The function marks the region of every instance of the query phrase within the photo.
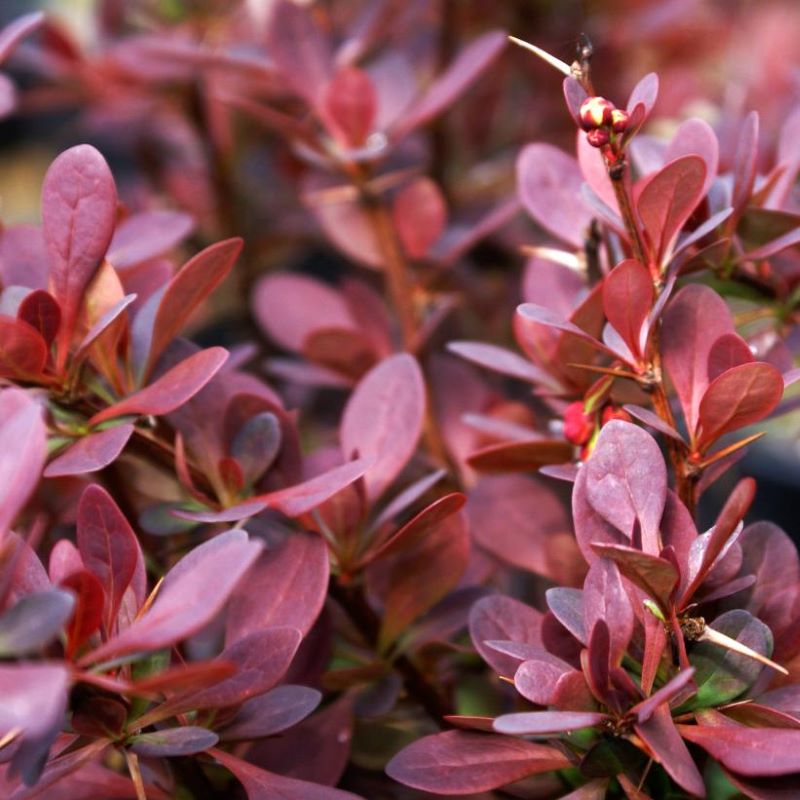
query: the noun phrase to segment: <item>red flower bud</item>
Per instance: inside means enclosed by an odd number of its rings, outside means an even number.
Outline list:
[[[594,416],[585,412],[583,401],[576,401],[568,406],[564,413],[564,435],[567,440],[573,444],[578,445],[582,445],[589,441],[595,429],[595,423]]]
[[[609,132],[603,128],[587,131],[587,142],[594,147],[600,148],[603,147],[609,143],[610,137]]]
[[[611,126],[614,133],[624,133],[627,129],[629,121],[629,116],[625,110],[615,109],[611,113]]]
[[[618,420],[627,422],[631,422],[632,420],[631,416],[622,408],[611,405],[606,405],[602,411],[601,420],[601,425],[603,426],[613,420]]]
[[[579,119],[584,130],[589,131],[611,124],[614,107],[609,101],[602,97],[595,96],[587,98],[581,105],[579,112]]]

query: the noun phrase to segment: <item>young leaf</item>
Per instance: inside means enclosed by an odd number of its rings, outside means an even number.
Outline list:
[[[59,368],[63,366],[85,290],[101,263],[110,244],[116,220],[117,198],[114,180],[107,164],[99,152],[89,145],[78,145],[59,155],[47,170],[42,189],[42,209],[43,233],[50,264],[50,290],[61,308],[62,322],[57,342]]]
[[[417,740],[397,754],[386,767],[387,774],[400,783],[425,792],[450,795],[461,795],[487,791],[532,775],[569,766],[569,760],[559,751],[549,746],[506,737],[461,731],[448,731]]]
[[[428,178],[422,177],[416,179],[403,188],[394,199],[392,213],[397,231],[406,252],[413,258],[424,258],[443,233],[447,222],[447,206],[441,191],[435,182]]]
[[[341,66],[336,72],[325,88],[321,100],[321,111],[323,118],[333,134],[344,147],[355,148],[363,145],[375,122],[378,100],[374,86],[368,74],[360,69],[350,66]]]

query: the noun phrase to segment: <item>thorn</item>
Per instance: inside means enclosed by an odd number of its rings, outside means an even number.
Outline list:
[[[538,47],[513,36],[507,38],[513,43],[532,52],[564,75],[568,77],[572,75],[572,71],[569,65],[549,53]]]
[[[522,245],[519,250],[525,255],[536,257],[565,266],[570,269],[581,274],[585,274],[586,270],[585,260],[574,253],[553,248],[540,246]]]
[[[703,632],[695,641],[707,641],[757,661],[785,675],[789,675],[788,670],[775,662],[735,640],[707,626],[706,625]]]

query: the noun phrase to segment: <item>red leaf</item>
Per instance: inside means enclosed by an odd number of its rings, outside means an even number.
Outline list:
[[[322,696],[319,691],[303,686],[281,685],[261,696],[255,697],[243,704],[232,721],[220,731],[221,738],[227,741],[248,740],[256,739],[280,733],[304,719],[319,705]]]
[[[133,579],[140,550],[137,538],[124,516],[108,493],[101,486],[93,485],[86,488],[80,498],[77,515],[77,544],[83,563],[99,580],[105,592],[106,604],[104,619],[107,631],[111,631],[125,592]]]
[[[113,463],[120,454],[133,433],[135,427],[131,424],[122,424],[105,430],[89,434],[80,438],[50,462],[44,471],[44,477],[50,478],[84,474],[97,471]]]
[[[267,275],[259,281],[255,289],[252,306],[254,316],[268,336],[281,346],[295,352],[300,352],[309,335],[319,328],[342,329],[357,332],[359,329],[343,295],[328,285],[308,276],[291,274]]]
[[[42,190],[43,233],[50,263],[50,290],[61,307],[62,323],[57,342],[59,368],[64,364],[84,291],[102,262],[112,237],[117,214],[117,195],[113,177],[102,155],[90,145],[79,145],[64,152],[52,163],[45,177]]]
[[[706,165],[706,176],[702,191],[703,196],[707,193],[717,174],[719,155],[719,146],[716,135],[710,125],[704,120],[697,118],[690,118],[680,125],[674,135],[666,151],[665,162],[670,162],[681,156],[688,155],[698,155]]]
[[[45,341],[36,329],[25,321],[6,316],[0,316],[0,377],[23,379],[34,379],[39,378],[47,362],[48,350]]]
[[[135,652],[156,650],[173,644],[197,632],[219,613],[244,574],[256,559],[261,549],[261,543],[248,540],[245,532],[231,532],[221,545],[212,540],[197,547],[172,569],[149,610],[135,620],[129,628],[82,658],[81,664],[95,663]],[[186,559],[190,559],[191,567],[180,566]],[[171,574],[177,570],[179,574],[170,581]]]
[[[148,352],[138,352],[136,361],[143,366],[143,376],[147,375],[171,340],[180,332],[196,309],[222,282],[231,270],[242,249],[243,243],[238,237],[212,244],[195,256],[178,271],[167,286],[159,302],[152,329]]]
[[[32,395],[15,388],[8,388],[0,392],[0,544],[8,529],[38,484],[46,456],[46,431],[41,408]],[[24,441],[24,448],[18,445]]]
[[[443,73],[434,79],[421,99],[415,103],[407,113],[403,114],[393,127],[391,134],[392,138],[398,139],[437,116],[456,100],[500,54],[507,42],[506,34],[501,31],[492,31],[482,35],[465,46]]]
[[[19,307],[17,317],[32,326],[43,338],[48,348],[54,340],[60,327],[61,317],[61,310],[58,304],[50,294],[43,290],[35,290],[26,296]]]
[[[571,531],[571,525],[560,499],[550,488],[524,475],[502,475],[482,478],[469,494],[467,509],[473,535],[479,545],[508,563],[551,579],[558,584],[573,584],[581,582],[585,567]]]
[[[332,133],[346,147],[361,147],[374,126],[378,102],[375,88],[368,74],[357,68],[350,66],[343,66],[338,69],[324,91],[321,102],[321,112]]]
[[[782,376],[776,368],[765,362],[752,362],[733,367],[720,375],[710,383],[701,400],[698,415],[698,428],[699,434],[696,444],[698,450],[703,451],[717,439],[726,433],[754,423],[768,416],[782,399],[784,387]]]
[[[663,361],[680,400],[689,433],[696,431],[700,401],[708,385],[709,355],[715,342],[723,335],[735,332],[730,312],[726,304],[714,290],[698,284],[692,284],[679,291],[668,305],[663,318],[662,329],[662,349]]]
[[[533,703],[538,705],[547,706],[552,705],[556,685],[561,677],[568,673],[577,672],[571,665],[543,650],[539,654],[523,662],[517,670],[514,676],[514,685],[521,695]]]
[[[90,426],[97,425],[106,420],[125,415],[162,415],[174,410],[184,404],[202,389],[220,369],[228,357],[228,352],[221,347],[213,347],[197,352],[182,361],[145,388],[94,415],[89,421]]]
[[[662,704],[645,723],[635,725],[636,732],[646,745],[655,761],[659,763],[676,783],[692,795],[699,797],[706,797],[706,791],[703,779],[681,737],[688,738],[683,732],[684,726],[680,726],[680,735],[672,720],[669,708]]]
[[[633,634],[635,618],[633,609],[616,564],[610,560],[601,557],[592,564],[586,577],[583,590],[583,605],[584,631],[591,632],[598,620],[604,620],[609,623],[610,643],[609,647],[611,663],[618,665],[627,649]]]
[[[379,497],[405,466],[415,452],[422,429],[426,404],[424,380],[420,368],[413,356],[402,353],[387,358],[370,371],[358,384],[349,399],[343,413],[340,429],[341,449],[346,460],[356,454],[363,457],[374,457],[375,462],[364,478],[368,498],[371,502]]]
[[[678,158],[671,162],[647,181],[638,198],[637,208],[650,249],[650,254],[655,263],[659,264],[667,248],[689,218],[701,199],[706,178],[706,165],[701,157],[693,155]]]
[[[447,222],[447,208],[445,198],[436,183],[428,177],[420,177],[405,186],[394,198],[392,214],[396,229],[405,250],[410,257],[417,259],[424,258],[443,233]]]
[[[194,226],[194,221],[190,215],[182,212],[166,210],[156,210],[137,213],[127,218],[117,225],[108,250],[107,259],[116,270],[123,270],[159,256],[171,250],[192,233]]]
[[[448,795],[461,795],[487,791],[532,775],[568,767],[571,762],[559,751],[545,745],[507,737],[461,731],[449,731],[418,739],[395,756],[386,767],[387,774],[396,781],[419,790]]]
[[[648,317],[653,302],[653,285],[648,270],[639,262],[633,259],[627,259],[618,264],[607,276],[603,283],[603,302],[604,312],[609,322],[619,334],[634,356],[639,357],[643,355],[643,343],[641,339],[642,328]]]
[[[383,652],[415,620],[434,605],[457,586],[467,566],[470,552],[470,539],[463,513],[449,516],[436,527],[429,530],[425,538],[391,559],[373,563],[367,574],[368,581],[386,585],[385,604],[379,636],[378,646]]]
[[[740,726],[700,726],[678,725],[678,730],[683,738],[700,746],[714,758],[733,771],[746,776],[777,776],[800,772],[800,730],[769,728],[755,728]]]
[[[526,472],[534,471],[543,465],[560,464],[572,460],[574,446],[562,440],[536,439],[529,441],[521,441],[488,446],[470,454],[467,460],[467,464],[484,473],[517,471]]]
[[[226,635],[226,644],[230,645],[254,632],[277,626],[296,628],[304,635],[308,632],[321,611],[326,596],[329,572],[328,547],[319,535],[310,533],[291,533],[283,543],[267,550],[260,555],[248,577],[248,581],[235,590],[231,599]]]
[[[283,800],[363,800],[352,793],[337,789],[287,777],[263,770],[221,750],[213,749],[208,752],[233,773],[243,786],[249,800],[274,800],[279,797]]]
[[[751,111],[746,117],[742,126],[734,159],[732,199],[731,203],[734,208],[734,218],[738,218],[748,203],[752,192],[756,174],[756,166],[759,135],[759,114],[755,111]]]
[[[69,575],[61,581],[60,585],[72,590],[76,596],[76,602],[74,612],[66,630],[67,634],[67,657],[72,658],[80,646],[100,627],[103,617],[103,611],[106,598],[103,586],[98,578],[92,573],[87,570],[80,570]]]
[[[708,358],[708,378],[711,382],[728,370],[739,365],[753,362],[755,359],[746,341],[736,333],[728,333],[721,336],[715,341],[709,351]]]
[[[591,211],[578,199],[584,179],[575,160],[556,147],[542,142],[526,146],[519,155],[516,166],[518,193],[523,206],[535,221],[557,238],[577,247],[583,247],[585,238],[592,216]]]

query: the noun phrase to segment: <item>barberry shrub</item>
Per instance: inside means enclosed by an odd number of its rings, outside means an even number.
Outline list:
[[[490,102],[503,108],[506,36],[486,9],[475,10],[483,31],[456,53],[445,18],[438,44],[417,4],[376,3],[341,15],[280,0],[264,8],[258,3],[181,5],[104,3],[97,48],[84,50],[52,20],[30,14],[0,32],[0,63],[15,52],[18,85],[0,74],[0,114],[28,114],[66,104],[80,111],[74,126],[127,161],[124,181],[96,146],[77,143],[53,159],[41,186],[41,224],[6,225],[0,236],[0,796],[11,798],[231,798],[313,800],[444,796],[546,798],[782,798],[800,795],[800,562],[793,540],[775,524],[748,518],[758,490],[742,458],[767,430],[778,433],[792,411],[800,255],[798,116],[789,115],[770,147],[755,113],[684,121],[657,137],[658,77],[646,74],[620,107],[595,90],[589,40],[582,36],[572,65],[515,38],[563,74],[563,97],[575,155],[544,141],[518,147],[515,192],[486,189],[487,175],[513,172],[502,158],[468,175],[462,159],[491,139],[480,116]],[[513,313],[485,261],[506,256],[505,286],[521,249],[528,257]],[[324,250],[339,272],[286,268],[291,256]],[[469,122],[453,137],[441,115],[467,104]],[[252,173],[265,168],[274,181],[265,195]]]

